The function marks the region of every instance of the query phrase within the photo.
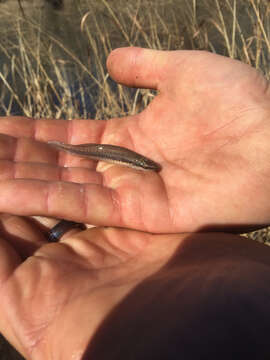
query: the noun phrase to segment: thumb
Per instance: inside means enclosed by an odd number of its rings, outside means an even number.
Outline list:
[[[132,87],[136,87],[158,89],[161,81],[168,71],[170,64],[169,58],[173,55],[168,51],[162,51],[132,47],[128,47],[124,48],[119,48],[112,51],[107,60],[107,66],[110,76],[119,83]]]

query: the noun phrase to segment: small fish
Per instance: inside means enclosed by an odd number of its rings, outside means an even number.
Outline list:
[[[151,170],[157,172],[161,170],[161,166],[157,163],[146,157],[128,149],[123,147],[113,145],[105,144],[94,144],[94,143],[74,145],[67,144],[56,141],[49,141],[48,144],[59,150],[62,150],[67,152],[81,157],[85,157],[93,160],[109,162],[110,163],[114,163],[133,168],[140,170]]]

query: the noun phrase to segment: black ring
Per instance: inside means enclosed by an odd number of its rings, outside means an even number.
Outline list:
[[[83,230],[87,229],[86,228],[85,224],[66,220],[62,220],[58,223],[52,228],[50,230],[48,233],[48,242],[58,242],[65,233],[70,230],[75,228]]]

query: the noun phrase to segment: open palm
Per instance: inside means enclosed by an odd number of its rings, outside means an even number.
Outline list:
[[[0,141],[1,156],[0,211],[24,215],[42,215],[64,218],[97,225],[109,225],[132,228],[153,232],[168,232],[193,231],[210,226],[217,227],[268,223],[270,211],[269,199],[270,153],[270,96],[266,79],[254,69],[240,62],[206,52],[192,51],[161,52],[136,48],[116,49],[109,57],[107,65],[111,76],[117,81],[128,86],[158,89],[159,93],[148,107],[138,115],[107,121],[94,121],[76,120],[72,121],[36,120],[21,118],[3,118],[0,122],[0,132],[15,137],[14,139],[3,135]],[[136,171],[118,166],[99,166],[96,173],[94,162],[64,154],[57,158],[57,153],[46,145],[33,140],[41,141],[56,140],[73,143],[104,143],[124,146],[143,154],[160,163],[163,169],[160,173]]]

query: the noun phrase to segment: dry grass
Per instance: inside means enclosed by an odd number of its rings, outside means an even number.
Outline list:
[[[269,2],[260,0],[148,0],[137,0],[133,1],[115,0],[85,1],[76,1],[76,13],[72,26],[83,45],[80,49],[74,48],[59,36],[54,34],[45,26],[40,25],[41,21],[34,16],[30,16],[28,11],[24,11],[25,17],[19,10],[12,22],[13,26],[12,37],[6,30],[0,38],[0,50],[6,57],[5,65],[0,67],[1,92],[0,99],[1,114],[11,114],[15,109],[22,114],[33,117],[82,118],[94,117],[99,118],[108,118],[139,111],[151,101],[154,93],[144,90],[129,90],[111,82],[106,71],[105,60],[113,47],[133,45],[165,50],[182,49],[203,49],[239,59],[261,70],[269,77],[269,29]],[[2,18],[11,17],[7,10],[0,13]]]
[[[202,49],[239,59],[261,70],[270,79],[270,23],[269,19],[270,3],[266,0],[112,0],[76,0],[73,10],[63,18],[67,32],[71,29],[78,39],[75,48],[58,34],[53,33],[46,24],[42,24],[42,17],[32,16],[28,8],[23,13],[19,10],[10,12],[9,8],[1,6],[0,21],[10,25],[1,27],[0,46],[1,59],[5,58],[4,64],[0,64],[0,115],[9,115],[15,112],[28,116],[38,118],[100,118],[104,119],[137,112],[146,107],[153,97],[153,90],[127,89],[112,82],[108,76],[105,65],[108,54],[115,47],[132,45],[164,50],[185,49]]]

